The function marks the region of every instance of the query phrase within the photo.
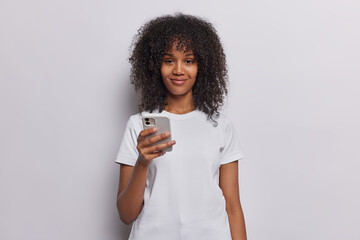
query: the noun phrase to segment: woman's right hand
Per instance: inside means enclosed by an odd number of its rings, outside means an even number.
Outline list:
[[[138,161],[142,164],[146,166],[147,166],[152,163],[153,159],[163,155],[166,153],[162,150],[167,147],[174,145],[176,143],[175,140],[172,140],[164,143],[158,144],[151,146],[150,145],[163,139],[170,137],[170,133],[168,132],[156,135],[149,138],[145,137],[149,135],[154,133],[159,130],[155,127],[156,128],[151,128],[143,130],[140,132],[137,140],[138,141],[137,148],[139,155]]]

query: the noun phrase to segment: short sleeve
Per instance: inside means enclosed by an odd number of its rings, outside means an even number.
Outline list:
[[[137,144],[137,140],[138,134],[140,130],[136,128],[136,124],[134,122],[134,116],[131,116],[126,125],[125,131],[123,136],[117,156],[115,162],[128,165],[135,166],[138,157]]]
[[[239,160],[244,158],[243,152],[242,152],[240,144],[234,128],[231,122],[227,120],[224,121],[223,138],[222,145],[220,150],[221,154],[221,157],[220,164],[224,164]]]

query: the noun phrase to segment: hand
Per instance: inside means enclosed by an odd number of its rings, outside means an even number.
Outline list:
[[[175,140],[170,141],[152,146],[149,146],[152,144],[166,138],[170,137],[170,133],[168,132],[164,133],[148,138],[145,137],[149,135],[154,133],[159,130],[155,127],[156,128],[151,128],[143,130],[139,133],[138,139],[137,149],[139,153],[139,156],[138,161],[146,166],[147,166],[152,163],[153,159],[163,155],[166,153],[161,149],[174,145],[176,143]]]

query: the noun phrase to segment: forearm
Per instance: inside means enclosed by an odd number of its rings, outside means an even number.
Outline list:
[[[228,211],[228,215],[231,232],[232,240],[247,240],[246,230],[244,217],[243,213],[242,208],[239,208],[239,209],[232,211]]]
[[[137,161],[136,165],[135,165],[131,176],[127,185],[123,191],[118,195],[117,202],[117,206],[121,220],[126,224],[132,223],[137,217],[140,213],[143,205],[145,187],[148,171],[148,166],[141,164]]]

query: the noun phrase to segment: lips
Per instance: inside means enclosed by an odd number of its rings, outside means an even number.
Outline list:
[[[175,78],[177,79],[170,79],[173,84],[176,85],[180,86],[185,84],[187,79],[179,79]]]

